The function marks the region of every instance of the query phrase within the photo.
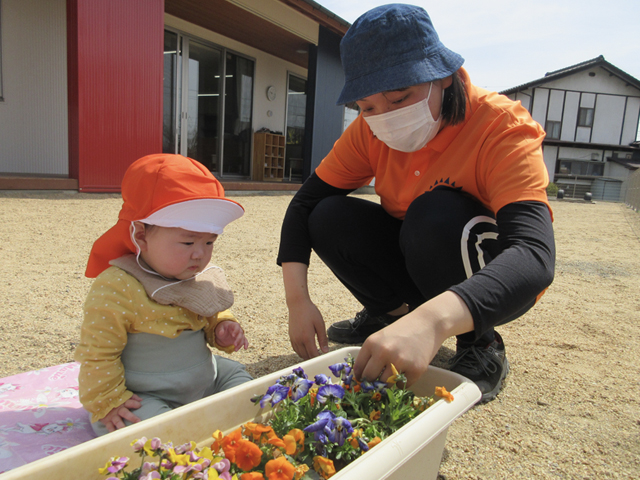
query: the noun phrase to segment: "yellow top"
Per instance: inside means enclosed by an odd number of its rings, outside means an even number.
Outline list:
[[[222,321],[237,321],[229,310],[225,310],[211,317],[204,317],[196,314],[185,308],[172,305],[162,305],[149,298],[144,288],[137,279],[120,268],[110,267],[99,275],[94,282],[84,304],[84,320],[82,325],[80,342],[75,352],[75,360],[81,364],[79,375],[79,396],[84,408],[92,414],[91,422],[95,422],[102,418],[114,408],[122,404],[134,394],[126,388],[121,354],[126,345],[128,333],[150,333],[172,338],[176,337],[184,330],[204,330],[207,342],[211,345],[228,353],[234,352],[234,346],[222,347],[215,342],[215,327]]]

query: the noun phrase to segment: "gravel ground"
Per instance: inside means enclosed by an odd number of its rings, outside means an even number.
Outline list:
[[[549,479],[640,478],[640,269],[640,215],[620,204],[571,202],[553,201],[557,250],[556,280],[536,307],[520,319],[501,328],[512,370],[500,395],[491,403],[474,407],[450,427],[440,473],[440,479]],[[78,338],[82,306],[91,281],[82,275],[92,242],[115,222],[121,205],[120,195],[0,191],[0,267],[5,273],[0,300],[0,377],[71,361]],[[256,377],[292,365],[300,360],[288,345],[286,310],[279,267],[275,263],[281,221],[291,196],[237,196],[229,195],[245,206],[247,214],[228,227],[214,249],[214,262],[224,268],[237,297],[234,309],[250,340],[250,350],[233,355]],[[328,324],[349,317],[361,308],[315,256],[310,269],[310,289]],[[433,363],[440,366],[453,354],[454,342],[448,339]]]

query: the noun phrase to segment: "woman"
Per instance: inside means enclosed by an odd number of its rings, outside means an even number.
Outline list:
[[[361,112],[292,200],[283,223],[278,262],[282,267],[289,317],[289,333],[293,348],[303,359],[317,356],[316,336],[323,353],[328,350],[323,317],[308,295],[307,268],[312,248],[365,308],[352,319],[335,323],[328,329],[328,338],[339,343],[364,343],[354,367],[356,377],[371,380],[388,374],[391,363],[406,374],[410,385],[424,372],[446,338],[457,335],[457,353],[450,361],[450,369],[475,381],[483,393],[482,402],[496,397],[509,368],[502,339],[493,327],[515,319],[531,308],[553,279],[555,252],[551,213],[546,194],[548,178],[541,151],[544,132],[520,104],[472,85],[460,56],[442,45],[427,13],[421,7],[396,4],[375,8],[357,19],[342,40],[340,49],[346,82],[337,104],[356,103]],[[346,195],[370,183],[373,177],[380,204]]]

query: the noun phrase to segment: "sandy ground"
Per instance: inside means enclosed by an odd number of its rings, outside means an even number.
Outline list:
[[[558,258],[555,281],[536,307],[520,319],[501,328],[512,370],[504,389],[495,401],[473,408],[450,427],[440,474],[440,479],[551,479],[640,478],[640,215],[620,204],[553,201]],[[82,275],[91,243],[115,222],[121,203],[119,195],[25,192],[0,192],[0,267],[5,274],[0,285],[0,377],[70,361],[79,335],[82,305],[91,281]],[[232,357],[244,363],[255,377],[292,365],[300,360],[290,347],[287,334],[287,316],[279,267],[275,263],[281,221],[291,196],[230,196],[244,204],[247,214],[229,227],[214,249],[214,262],[224,268],[237,297],[234,311],[245,328],[252,347]],[[351,317],[360,307],[315,256],[310,269],[312,295],[329,323]],[[433,364],[440,365],[453,354],[454,342],[448,339]]]

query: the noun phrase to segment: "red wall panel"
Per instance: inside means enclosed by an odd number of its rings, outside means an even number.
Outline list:
[[[135,160],[147,154],[162,152],[162,113],[164,0],[111,0],[107,1],[85,0],[67,0],[68,31],[70,172],[77,175],[80,190],[88,192],[108,192],[119,191],[122,177],[127,167]]]

